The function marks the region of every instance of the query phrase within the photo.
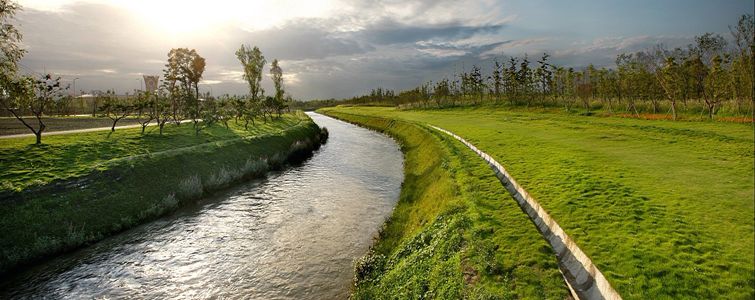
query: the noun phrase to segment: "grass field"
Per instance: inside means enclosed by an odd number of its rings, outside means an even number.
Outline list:
[[[330,110],[324,110],[329,115],[387,133],[399,141],[405,154],[404,168],[405,174],[399,201],[390,219],[381,231],[371,253],[356,264],[357,282],[353,297],[357,299],[422,299],[426,298],[445,299],[564,299],[569,293],[559,273],[556,261],[551,250],[513,200],[499,192],[500,184],[496,178],[487,175],[491,169],[458,142],[423,126],[386,119],[345,114]]]
[[[522,112],[509,112],[487,108],[473,108],[404,111],[388,108],[339,107],[325,110],[330,113],[371,116],[439,126],[455,132],[498,160],[543,206],[588,255],[622,296],[627,299],[700,298],[751,299],[755,296],[754,237],[753,128],[748,124],[716,122],[680,122]],[[507,248],[516,242],[509,240],[496,240],[496,246]],[[494,178],[490,169],[478,175]],[[507,224],[502,223],[490,229],[496,232]],[[504,189],[499,185],[493,193],[503,193]],[[514,203],[509,197],[499,201]],[[457,150],[469,156],[470,150]],[[469,160],[482,161],[470,155]]]
[[[188,201],[193,200],[240,180],[262,175],[269,169],[278,167],[290,159],[299,159],[319,146],[319,128],[302,112],[266,123],[261,122],[247,131],[235,123],[229,130],[219,124],[206,129],[197,137],[191,124],[168,125],[162,137],[154,131],[141,136],[139,128],[119,130],[109,136],[107,131],[49,136],[43,145],[33,145],[34,138],[16,138],[3,140],[0,144],[0,161],[2,185],[0,198],[0,274],[16,266],[93,242],[161,215]]]

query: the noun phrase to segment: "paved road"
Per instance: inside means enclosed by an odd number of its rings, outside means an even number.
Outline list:
[[[112,128],[108,126],[109,127],[102,127],[82,129],[73,130],[57,131],[47,131],[43,132],[43,136],[55,135],[75,133],[91,132],[98,131],[110,130]],[[34,137],[35,135],[31,133],[26,134],[20,134],[6,135],[0,136],[0,139],[30,137]],[[116,125],[116,129],[138,128],[142,126],[138,124],[133,124],[135,125],[117,126]],[[192,122],[192,120],[184,120],[180,122],[182,123]],[[158,125],[155,123],[151,123],[147,126],[153,126]]]

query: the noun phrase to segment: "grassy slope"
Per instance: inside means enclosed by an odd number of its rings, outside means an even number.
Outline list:
[[[249,130],[244,130],[243,126],[230,122],[231,128],[227,129],[221,125],[213,126],[202,131],[200,135],[195,135],[191,124],[178,125],[166,124],[164,136],[158,135],[158,127],[149,127],[144,135],[140,134],[140,128],[119,129],[112,133],[104,131],[74,134],[43,136],[43,143],[42,147],[34,145],[34,137],[7,139],[0,140],[0,169],[4,170],[0,175],[0,191],[21,191],[35,185],[44,185],[56,180],[62,180],[87,174],[94,169],[103,169],[108,161],[119,158],[153,153],[205,143],[236,139],[263,134],[278,133],[305,120],[303,116],[286,115],[280,120],[266,123],[258,122],[257,126],[249,126]]]
[[[353,297],[360,299],[454,298],[488,299],[492,298],[563,299],[568,293],[559,272],[552,252],[528,219],[510,197],[500,191],[500,184],[494,177],[486,176],[490,171],[488,166],[475,158],[473,153],[456,141],[427,128],[408,123],[344,114],[325,108],[324,113],[390,134],[400,141],[405,157],[404,165],[405,177],[399,201],[390,219],[382,230],[371,255],[366,256],[357,266],[358,283]]]
[[[383,108],[339,108],[338,111],[387,117],[437,125],[457,133],[493,156],[539,201],[592,259],[618,291],[627,299],[668,298],[713,298],[750,299],[755,296],[753,223],[753,134],[750,125],[712,122],[678,122],[571,116],[468,108],[430,111],[401,111]]]
[[[3,144],[0,155],[4,170],[2,180],[23,188],[20,192],[5,191],[5,199],[0,199],[0,271],[31,260],[98,240],[108,235],[156,217],[174,208],[182,201],[190,200],[244,178],[262,174],[269,168],[281,164],[295,148],[294,143],[309,140],[307,147],[314,147],[319,128],[305,115],[300,113],[271,123],[261,125],[247,132],[240,128],[226,129],[218,125],[209,129],[198,137],[194,135],[192,125],[170,126],[163,138],[154,134],[141,136],[138,129],[118,131],[110,137],[100,132],[49,137],[48,144],[41,147],[27,145],[30,141],[25,139],[11,140],[13,144]],[[27,183],[34,178],[41,178],[39,183]]]

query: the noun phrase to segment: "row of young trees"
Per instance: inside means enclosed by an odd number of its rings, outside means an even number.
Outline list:
[[[275,88],[275,96],[266,96],[261,85],[266,60],[259,48],[242,45],[235,53],[244,70],[244,77],[250,88],[249,96],[234,96],[226,95],[217,98],[199,92],[199,86],[206,64],[205,60],[194,49],[182,48],[172,49],[168,54],[168,61],[163,72],[164,79],[158,90],[137,93],[134,98],[118,98],[110,90],[102,96],[103,105],[100,110],[113,121],[113,132],[118,121],[132,115],[142,124],[142,134],[150,123],[155,122],[162,136],[165,124],[172,123],[178,125],[186,121],[191,121],[197,135],[205,128],[221,122],[229,128],[229,121],[243,122],[245,129],[257,118],[262,118],[264,122],[280,116],[288,107],[290,96],[286,96],[283,87],[283,71],[275,58],[269,71]]]
[[[132,97],[117,97],[113,91],[108,91],[98,96],[101,106],[98,110],[113,121],[111,129],[114,132],[118,122],[128,117],[137,118],[141,124],[143,133],[148,125],[154,122],[159,126],[159,134],[163,134],[164,126],[168,123],[180,124],[188,120],[192,122],[196,133],[219,122],[228,127],[229,120],[243,122],[245,128],[257,118],[262,118],[266,122],[286,111],[291,100],[290,96],[285,96],[283,85],[283,70],[275,58],[269,71],[276,91],[272,96],[266,96],[261,84],[266,60],[259,48],[242,45],[235,53],[244,70],[244,78],[248,83],[250,91],[246,96],[225,96],[217,98],[199,92],[199,85],[206,66],[206,60],[194,49],[182,48],[170,49],[164,71],[162,83],[156,91],[140,91]],[[69,88],[61,83],[61,79],[48,74],[37,77],[18,74],[18,63],[26,51],[21,48],[22,34],[12,23],[12,19],[20,7],[16,2],[9,0],[0,0],[0,74],[0,105],[33,133],[35,134],[37,145],[41,143],[42,134],[46,128],[45,118],[51,115],[51,111],[67,98],[63,93]]]
[[[724,108],[732,115],[752,115],[753,103],[753,71],[755,59],[755,25],[752,14],[742,15],[736,26],[730,27],[732,43],[719,34],[707,33],[695,38],[695,43],[684,48],[666,49],[660,45],[651,50],[617,55],[615,68],[597,68],[592,65],[579,70],[551,64],[549,55],[545,53],[534,62],[526,54],[523,58],[511,57],[504,61],[493,59],[491,73],[485,76],[479,66],[474,66],[469,70],[435,82],[429,82],[412,89],[397,93],[380,88],[372,90],[371,94],[349,99],[344,102],[355,104],[390,104],[417,107],[478,104],[484,101],[503,102],[513,105],[550,107],[559,106],[569,111],[577,104],[588,110],[602,108],[610,112],[622,111],[638,115],[642,112],[655,113],[670,113],[675,120],[681,110],[688,113],[699,112],[711,118]]]

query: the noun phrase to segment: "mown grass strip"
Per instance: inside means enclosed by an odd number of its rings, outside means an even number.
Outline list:
[[[580,299],[621,299],[621,297],[613,288],[593,262],[563,230],[559,224],[549,215],[535,199],[530,196],[502,166],[489,155],[459,136],[447,130],[431,125],[430,127],[449,135],[460,141],[484,159],[494,171],[501,182],[516,200],[522,209],[529,217],[544,237],[548,240],[557,256],[562,270],[565,274],[566,281],[572,291],[577,294]]]

